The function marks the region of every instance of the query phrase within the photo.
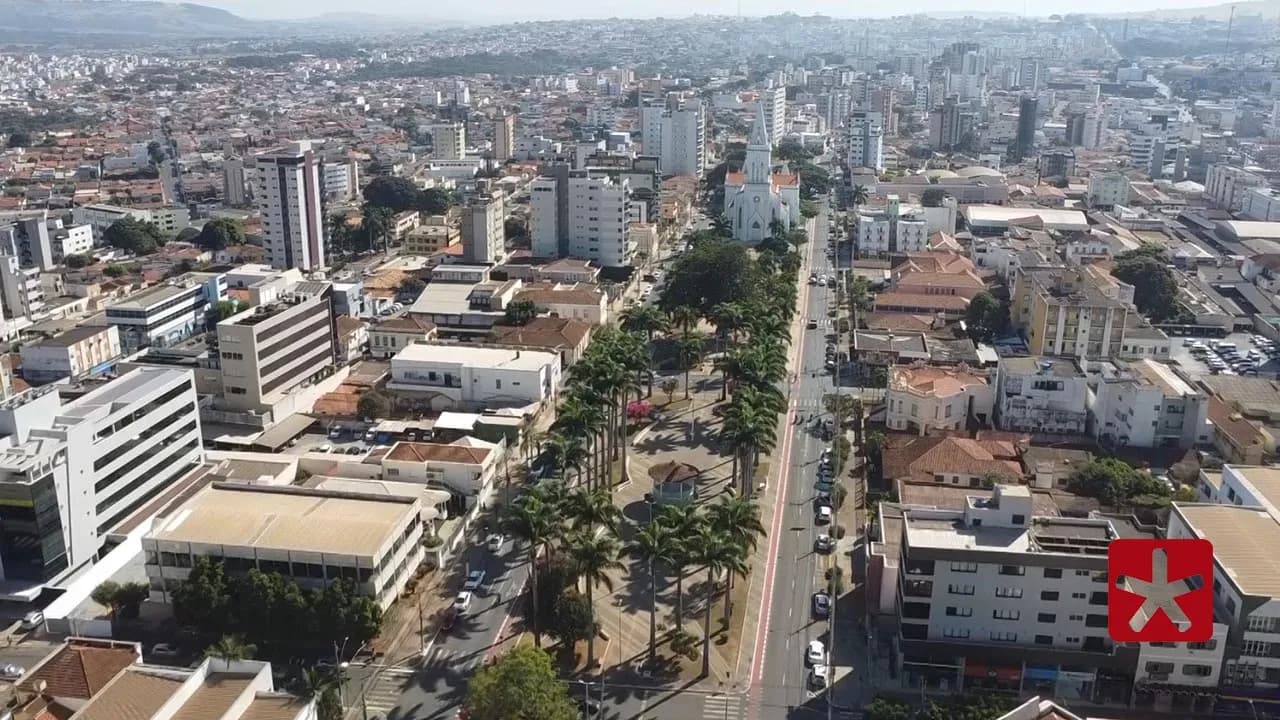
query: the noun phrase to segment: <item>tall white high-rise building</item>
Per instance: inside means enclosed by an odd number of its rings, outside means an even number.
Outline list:
[[[664,116],[662,123],[661,149],[659,164],[660,171],[665,175],[679,175],[700,176],[705,165],[706,115],[702,101],[696,98],[685,100],[680,108],[669,110]]]
[[[627,231],[629,220],[629,183],[624,179],[618,181],[605,176],[595,176],[589,171],[573,170],[564,177],[538,177],[531,186],[531,215],[530,226],[532,254],[536,257],[558,257],[562,255],[596,262],[603,267],[620,267],[630,265],[633,253]],[[562,253],[559,237],[561,227],[566,231],[567,245]],[[566,197],[567,210],[563,212],[558,197],[562,192]]]
[[[778,145],[786,134],[786,87],[775,87],[759,91],[759,101],[764,112],[768,139],[772,145]]]
[[[457,160],[464,156],[466,147],[466,140],[465,125],[455,122],[453,123],[442,123],[427,126],[426,131],[431,134],[433,143],[432,157],[439,159]]]
[[[496,264],[505,260],[505,218],[503,194],[500,190],[478,196],[463,208],[461,222],[461,237],[467,262],[477,264]]]
[[[1039,91],[1042,80],[1043,69],[1039,58],[1031,57],[1021,59],[1018,68],[1018,84],[1023,91],[1034,93]]]
[[[848,138],[848,164],[849,168],[867,167],[879,172],[884,171],[883,152],[883,121],[880,112],[855,111],[850,114],[847,128]]]
[[[493,151],[495,159],[499,162],[505,162],[513,158],[515,143],[515,115],[503,114],[496,118],[493,123],[494,137]]]
[[[261,213],[267,260],[274,267],[280,269],[298,268],[308,272],[325,267],[324,219],[321,203],[322,184],[319,159],[312,149],[310,142],[303,140],[256,156],[256,196]]]
[[[247,203],[245,169],[243,159],[236,157],[229,157],[224,161],[223,170],[223,199],[225,206],[238,207]]]

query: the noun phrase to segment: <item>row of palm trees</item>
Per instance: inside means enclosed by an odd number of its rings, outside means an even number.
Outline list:
[[[648,578],[650,603],[649,662],[655,661],[657,640],[657,600],[659,581],[669,574],[675,576],[675,624],[682,628],[684,616],[684,579],[690,568],[701,568],[708,574],[703,623],[703,673],[708,673],[713,598],[721,580],[726,581],[724,617],[727,622],[732,611],[728,599],[734,578],[748,575],[748,558],[765,531],[756,503],[740,496],[721,496],[720,501],[700,509],[692,504],[662,505],[647,524],[633,528],[633,539],[623,548],[623,518],[606,489],[570,488],[558,481],[547,481],[531,488],[510,507],[504,520],[505,530],[525,544],[529,556],[532,605],[530,615],[535,644],[540,647],[543,638],[538,605],[539,557],[545,552],[548,558],[560,555],[583,590],[588,603],[593,631],[588,638],[588,667],[595,666],[595,591],[602,586],[613,592],[615,574],[627,569],[622,560],[624,550],[638,562],[630,567],[633,579],[641,569]]]

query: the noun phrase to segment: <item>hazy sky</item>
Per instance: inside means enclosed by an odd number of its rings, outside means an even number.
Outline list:
[[[480,4],[425,3],[420,0],[366,0],[356,3],[346,0],[275,0],[265,3],[260,0],[194,0],[202,4],[218,7],[252,18],[282,18],[311,16],[328,12],[358,11],[383,14],[465,20],[502,20],[625,17],[686,16],[693,13],[732,15],[738,11],[738,0],[646,0],[543,0],[531,3],[527,0],[489,0]],[[765,15],[789,10],[802,14],[821,13],[839,17],[884,16],[910,13],[967,10],[993,10],[1044,15],[1069,12],[1132,12],[1163,8],[1185,8],[1218,4],[1221,0],[1131,0],[1121,3],[1109,0],[1008,0],[1001,2],[978,0],[905,0],[889,3],[860,3],[843,0],[740,0],[743,15]]]

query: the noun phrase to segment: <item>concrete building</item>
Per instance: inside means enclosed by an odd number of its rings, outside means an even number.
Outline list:
[[[759,91],[759,105],[763,112],[768,140],[771,146],[780,144],[787,133],[786,120],[786,89],[783,85]]]
[[[51,223],[61,229],[61,219],[48,219],[46,211],[42,211],[38,214],[19,218],[8,224],[0,224],[0,254],[12,255],[18,257],[22,267],[35,269],[46,272],[54,270],[58,264],[54,261],[51,234]],[[93,231],[87,225],[79,227],[86,229],[91,237]]]
[[[1107,546],[1118,537],[1154,538],[1154,528],[1144,528],[1127,516],[1096,516],[1086,519],[1037,516],[1028,486],[996,485],[991,496],[981,491],[964,498],[961,508],[902,507],[900,521],[893,523],[901,535],[892,539],[899,560],[881,583],[881,608],[893,597],[900,633],[895,660],[910,687],[943,688],[949,691],[1003,690],[1017,692],[1029,687],[1065,700],[1095,701],[1113,689],[1106,684],[1109,677],[1131,678],[1140,650],[1112,643],[1107,631]],[[890,586],[887,578],[900,579],[899,587]]]
[[[218,301],[226,298],[227,286],[223,275],[192,273],[135,294],[108,306],[106,312],[107,323],[118,328],[121,344],[127,354],[144,347],[167,347],[179,343],[204,330],[207,314]]]
[[[488,407],[521,406],[554,402],[560,383],[561,367],[559,355],[553,353],[459,345],[414,344],[402,349],[391,361],[391,377],[387,386],[389,390],[416,398],[434,409],[474,409]]]
[[[350,157],[331,160],[324,160],[321,168],[323,196],[327,201],[341,203],[354,201],[360,195],[359,164]]]
[[[8,434],[6,446],[0,453],[0,573],[15,592],[20,587],[56,582],[96,558],[109,532],[145,504],[173,486],[202,459],[199,411],[191,371],[166,368],[139,368],[103,384],[64,406],[54,385],[33,389],[9,399],[0,408],[0,425]]]
[[[1038,102],[1034,96],[1024,94],[1019,101],[1019,109],[1016,138],[1014,144],[1012,156],[1015,161],[1019,161],[1030,156],[1034,152]]]
[[[474,197],[462,211],[460,234],[466,262],[474,264],[498,264],[504,261],[506,256],[505,241],[505,200],[502,190],[496,190]]]
[[[388,319],[368,327],[369,352],[373,357],[385,359],[394,356],[402,349],[412,344],[429,342],[437,337],[438,329],[433,323],[418,316],[410,314],[405,316]]]
[[[88,225],[65,225],[60,218],[50,218],[48,224],[53,265],[62,265],[67,257],[71,255],[81,255],[91,252],[94,244],[92,227]]]
[[[135,208],[118,206],[106,204],[88,204],[75,207],[72,212],[73,222],[77,225],[90,225],[93,230],[95,243],[102,243],[102,232],[116,221],[128,217],[144,222],[152,222],[152,214],[150,210],[143,208]]]
[[[1208,395],[1194,387],[1168,364],[1145,358],[1131,362],[1115,361],[1113,371],[1104,364],[1090,378],[1090,432],[1099,442],[1116,446],[1189,448],[1210,442],[1208,420]]]
[[[273,267],[281,269],[298,268],[307,273],[325,267],[325,220],[322,207],[320,162],[309,141],[300,141],[284,147],[271,150],[257,156],[255,192],[261,214],[267,260]]]
[[[1129,186],[1127,178],[1120,172],[1107,172],[1103,173],[1091,173],[1088,179],[1087,203],[1090,208],[1110,209],[1117,205],[1124,205],[1128,204]]]
[[[930,146],[937,150],[950,150],[959,145],[964,134],[960,109],[957,99],[953,96],[949,96],[930,113],[930,132],[929,136]]]
[[[41,284],[40,271],[37,267],[23,266],[18,257],[7,255],[0,255],[0,300],[3,304],[3,315],[19,328],[24,327],[47,317],[48,313],[45,300],[45,292]]]
[[[772,172],[772,146],[766,132],[768,125],[763,111],[758,109],[755,121],[747,148],[742,172],[726,174],[724,193],[724,215],[729,219],[733,238],[740,242],[755,245],[772,235],[775,221],[785,233],[801,226],[799,175]]]
[[[855,251],[859,257],[885,257],[893,253],[922,252],[929,250],[929,228],[922,209],[917,206],[904,205],[897,195],[889,195],[883,208],[861,207],[857,209],[854,232]]]
[[[428,125],[425,130],[431,135],[433,144],[432,157],[437,159],[448,160],[457,160],[463,158],[466,152],[466,138],[465,125],[457,122]]]
[[[585,170],[566,170],[561,177],[541,177],[532,182],[530,228],[532,253],[536,258],[570,257],[594,261],[605,267],[623,267],[631,264],[634,252],[628,241],[629,207],[629,182],[625,179],[617,180]]]
[[[42,384],[65,378],[78,379],[84,376],[105,371],[123,354],[118,329],[114,326],[86,326],[74,328],[44,341],[24,345],[21,349],[23,379],[32,384]]]
[[[989,423],[993,415],[994,398],[993,389],[986,374],[964,367],[938,367],[918,363],[910,366],[899,366],[890,369],[888,387],[886,393],[886,426],[891,430],[912,431],[924,436],[930,429],[962,430],[970,419],[982,425]]]
[[[168,590],[187,578],[196,557],[217,557],[233,571],[261,570],[282,573],[305,587],[321,588],[336,578],[351,580],[357,593],[372,599],[385,610],[398,598],[424,558],[421,499],[392,495],[380,496],[327,491],[293,486],[266,486],[215,482],[155,521],[142,540],[148,579],[166,589],[152,592],[152,600],[171,602]]]
[[[1265,222],[1280,222],[1280,193],[1267,187],[1255,187],[1247,189],[1241,208],[1241,215],[1249,220]]]
[[[1070,145],[1082,147],[1086,149],[1096,149],[1104,143],[1107,126],[1106,116],[1103,108],[1095,106],[1086,109],[1074,112],[1068,115],[1065,133],[1065,138]]]
[[[493,122],[494,142],[493,146],[494,158],[500,163],[504,163],[514,158],[516,141],[515,136],[515,115],[505,113],[498,116]]]
[[[1004,357],[1000,362],[997,374],[995,417],[997,427],[1003,430],[1040,433],[1082,435],[1087,431],[1089,395],[1086,376],[1073,360],[1032,357]]]
[[[698,177],[704,171],[706,164],[707,114],[703,101],[697,97],[686,97],[676,93],[669,93],[662,103],[652,101],[641,107],[641,124],[642,144],[645,155],[657,157],[659,169],[663,176],[686,175]]]
[[[849,114],[847,127],[848,147],[847,163],[850,168],[866,167],[874,170],[878,173],[884,171],[885,167],[883,155],[883,118],[879,112],[855,111]]]
[[[1027,57],[1020,60],[1018,68],[1018,85],[1024,92],[1033,93],[1039,92],[1043,78],[1043,64],[1039,58]]]
[[[1213,201],[1216,206],[1236,213],[1242,209],[1249,190],[1256,188],[1266,188],[1268,184],[1266,178],[1255,168],[1236,167],[1223,163],[1213,163],[1208,166],[1205,182],[1205,194]]]
[[[404,442],[395,443],[382,459],[383,475],[388,480],[448,488],[451,494],[464,500],[467,509],[486,502],[492,494],[501,463],[505,456],[503,446],[467,437],[451,444]]]
[[[1031,355],[1062,355],[1092,358],[1121,357],[1125,333],[1133,307],[1133,288],[1090,265],[1080,267],[1038,270],[1019,267],[1014,272],[1013,295],[1010,307],[1011,323],[1026,338]]]
[[[216,329],[226,408],[241,411],[266,412],[295,388],[326,376],[334,367],[336,334],[328,283],[302,283],[276,303],[251,308],[219,322]],[[312,285],[320,286],[312,292]]]
[[[237,157],[229,157],[224,160],[223,167],[223,201],[226,206],[234,207],[246,206],[248,199],[244,159]]]

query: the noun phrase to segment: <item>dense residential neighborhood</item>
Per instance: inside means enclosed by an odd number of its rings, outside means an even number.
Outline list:
[[[0,0],[0,123],[0,719],[5,720],[775,720],[1044,720],[1280,717],[1280,218],[1280,78],[1275,21],[1251,3],[1117,15],[964,7],[944,16],[830,17],[800,6],[775,14],[531,21],[525,14],[473,23],[474,8],[434,8],[447,22],[352,11],[271,23],[198,4]],[[1192,574],[1162,550],[1141,570],[1116,571],[1113,549],[1195,541],[1213,561]],[[1117,636],[1116,625],[1179,630],[1167,638]]]

